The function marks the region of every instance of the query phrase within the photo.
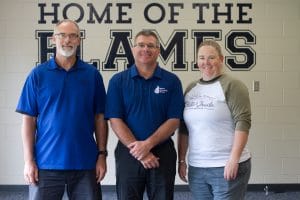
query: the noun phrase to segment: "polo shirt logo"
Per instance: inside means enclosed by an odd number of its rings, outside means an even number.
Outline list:
[[[155,94],[163,94],[168,92],[169,91],[165,88],[164,88],[157,86],[154,91]]]

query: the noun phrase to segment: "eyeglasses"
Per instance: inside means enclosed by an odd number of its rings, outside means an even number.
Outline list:
[[[57,38],[61,40],[65,40],[67,37],[71,40],[74,40],[78,38],[80,36],[78,34],[74,33],[69,34],[63,33],[58,33],[54,35],[58,37]]]
[[[138,43],[133,46],[135,47],[139,47],[137,48],[144,49],[146,47],[151,50],[153,50],[157,48],[158,48],[160,47],[153,44],[146,44],[142,43]]]

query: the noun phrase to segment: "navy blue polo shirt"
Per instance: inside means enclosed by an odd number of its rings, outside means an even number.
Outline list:
[[[77,58],[75,65],[68,71],[66,71],[57,65],[53,57],[50,60],[34,68],[28,76],[23,88],[16,111],[22,113],[32,116],[37,117],[36,143],[34,151],[37,164],[39,169],[94,169],[96,164],[98,149],[94,137],[94,129],[95,131],[94,120],[95,114],[104,113],[106,96],[102,77],[96,68],[88,64]]]
[[[165,70],[157,66],[152,78],[146,79],[139,75],[136,66],[134,65],[128,69],[113,76],[110,81],[107,93],[107,100],[105,117],[108,119],[111,118],[121,118],[133,133],[137,140],[145,140],[151,135],[167,120],[173,118],[182,119],[183,108],[184,106],[183,95],[181,82],[176,75]]]

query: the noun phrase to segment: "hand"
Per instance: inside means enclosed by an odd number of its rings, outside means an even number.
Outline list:
[[[147,142],[143,141],[136,141],[131,143],[127,146],[130,150],[131,155],[136,158],[136,159],[140,161],[150,152],[151,148],[149,144]]]
[[[27,184],[31,184],[36,185],[38,181],[38,169],[36,164],[35,161],[31,160],[33,161],[26,161],[24,167],[24,179]]]
[[[104,155],[99,155],[98,158],[96,165],[96,177],[97,183],[100,183],[103,179],[106,173],[107,169],[106,160],[106,156]]]
[[[178,173],[181,180],[187,183],[188,182],[186,176],[187,178],[187,166],[185,162],[180,162],[182,163],[178,163]]]
[[[238,167],[239,167],[239,163],[234,161],[229,160],[226,164],[224,170],[224,179],[228,181],[233,180],[237,177]]]
[[[150,152],[151,153],[149,153],[141,160],[140,161],[143,165],[145,169],[147,169],[158,168],[159,166],[159,158],[154,155],[154,154]]]

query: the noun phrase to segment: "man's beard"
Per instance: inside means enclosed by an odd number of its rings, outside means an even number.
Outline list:
[[[69,48],[64,49],[63,47],[60,47],[58,50],[61,55],[68,58],[69,57],[73,56],[76,52],[76,48],[74,46],[73,48],[69,50]]]

